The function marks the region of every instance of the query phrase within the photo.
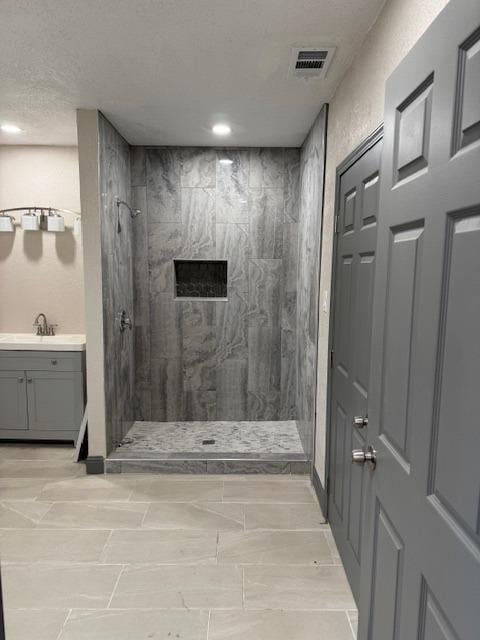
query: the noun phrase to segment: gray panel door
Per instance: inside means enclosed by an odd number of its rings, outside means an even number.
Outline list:
[[[74,430],[79,428],[83,416],[82,374],[78,372],[63,372],[55,373],[51,372],[27,371],[27,380],[29,426],[30,430]]]
[[[337,229],[332,346],[334,351],[331,379],[330,418],[329,497],[328,516],[355,598],[359,590],[361,535],[361,510],[364,469],[350,465],[351,449],[365,446],[365,424],[354,425],[354,417],[367,418],[371,324],[379,187],[379,173],[382,142],[377,137],[376,142],[340,176],[337,200]]]
[[[0,429],[17,430],[26,430],[28,425],[26,386],[26,376],[24,371],[0,371]]]
[[[480,3],[476,0],[452,0],[388,80],[386,88],[385,122],[372,336],[372,352],[367,443],[377,450],[377,468],[367,475],[360,601],[359,639],[375,640],[478,640],[480,636],[480,409]]]

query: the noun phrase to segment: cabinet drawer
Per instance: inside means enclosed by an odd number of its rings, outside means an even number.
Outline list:
[[[50,371],[69,372],[82,371],[82,362],[83,354],[80,352],[50,352],[20,351],[14,352],[10,351],[0,352],[0,370],[9,371],[27,370],[32,371]]]

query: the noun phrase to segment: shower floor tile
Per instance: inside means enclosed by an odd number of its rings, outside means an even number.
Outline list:
[[[249,454],[259,458],[282,454],[294,459],[298,456],[305,456],[295,421],[253,421],[237,422],[233,421],[183,422],[145,422],[136,421],[110,459],[158,458],[164,454],[170,454],[174,457],[179,454],[197,458],[207,457],[219,460],[225,455],[231,456],[238,453],[243,457]]]

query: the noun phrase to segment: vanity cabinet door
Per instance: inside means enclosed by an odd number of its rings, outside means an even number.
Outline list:
[[[28,424],[27,401],[26,386],[26,376],[25,371],[0,371],[0,430],[28,430]]]
[[[55,431],[78,430],[82,419],[83,411],[83,392],[82,373],[75,372],[27,371],[27,386],[29,425],[30,431],[41,430]]]

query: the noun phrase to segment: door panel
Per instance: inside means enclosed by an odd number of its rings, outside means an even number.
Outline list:
[[[28,430],[28,422],[26,392],[26,377],[24,371],[6,371],[0,373],[0,429],[17,430]]]
[[[477,0],[452,0],[387,81],[372,329],[371,372],[369,384],[369,420],[365,442],[377,450],[377,466],[364,477],[364,518],[359,629],[359,639],[405,640],[422,639],[477,640],[480,636],[480,507],[480,427],[478,408],[480,389],[480,92],[480,5]],[[386,582],[380,591],[377,587],[379,574]]]
[[[29,424],[31,430],[75,430],[80,427],[83,411],[83,403],[81,395],[81,372],[64,372],[58,373],[30,371],[27,374],[27,381]]]
[[[330,491],[328,513],[332,528],[354,595],[358,596],[362,534],[362,507],[365,471],[351,464],[351,448],[363,448],[365,444],[365,429],[352,426],[354,416],[367,416],[370,357],[371,321],[375,262],[376,229],[378,216],[379,176],[381,141],[378,134],[358,155],[358,159],[341,174],[339,181],[336,255],[332,342],[334,353],[331,381],[331,430],[331,448],[329,462]]]

